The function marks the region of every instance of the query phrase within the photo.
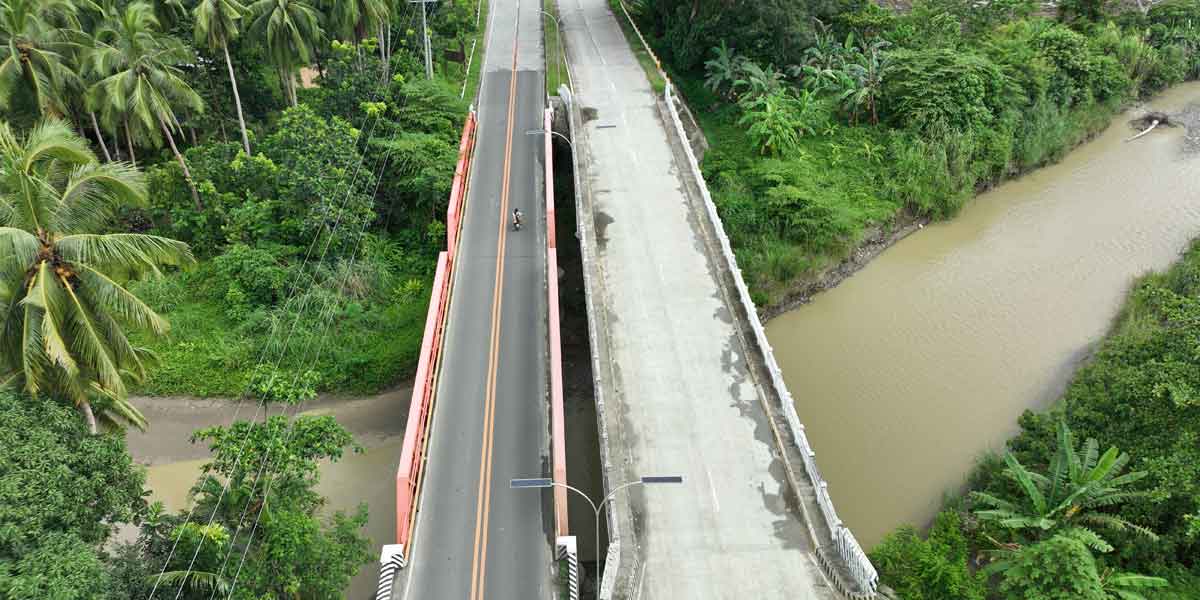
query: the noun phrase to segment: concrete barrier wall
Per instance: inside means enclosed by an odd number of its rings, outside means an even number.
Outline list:
[[[466,178],[470,163],[470,157],[473,149],[475,128],[476,124],[475,114],[473,110],[468,116],[461,138],[457,163],[451,190],[446,223],[447,247],[451,262],[456,258],[457,241],[461,228],[462,217],[461,212],[467,184]]]
[[[779,399],[786,422],[803,463],[804,473],[812,485],[820,515],[828,532],[828,539],[816,539],[819,561],[842,593],[853,598],[871,598],[875,596],[879,585],[877,572],[849,529],[838,518],[828,491],[828,485],[821,476],[815,460],[815,456],[795,409],[795,402],[785,383],[739,267],[716,207],[709,192],[681,119],[679,104],[670,79],[661,67],[661,63],[621,1],[622,11],[655,63],[665,83],[664,98],[675,131],[687,156],[691,173],[700,191],[706,213],[720,246],[720,258],[732,275],[737,291],[737,299],[749,322],[754,341],[760,351],[770,379],[768,383]],[[831,563],[826,548],[833,550],[835,562]],[[810,531],[816,532],[810,523]]]
[[[561,485],[553,487],[556,537],[568,536],[567,489],[561,486],[566,484],[565,424],[562,373],[560,320],[559,314],[558,271],[556,248],[556,234],[553,185],[553,164],[552,135],[547,133],[543,135],[545,142],[544,151],[545,161],[545,206],[547,234],[547,269],[548,319],[551,421],[552,469],[553,480]],[[545,132],[551,131],[552,110],[547,107],[544,118]]]
[[[443,320],[449,279],[449,254],[442,251],[439,256],[418,364],[416,372],[403,445],[396,481],[397,543],[407,546],[411,530],[424,450],[428,429],[428,421],[433,393],[436,355],[440,346]]]
[[[595,255],[598,244],[586,174],[588,163],[586,137],[581,111],[569,87],[560,86],[559,94],[566,105],[574,174],[577,237],[580,244],[589,340],[592,351],[593,389],[597,413],[597,430],[604,490],[612,490],[615,484],[611,477],[614,470],[608,410],[608,398],[619,393],[612,378],[606,309],[603,303],[605,283]],[[631,596],[639,563],[636,534],[627,495],[617,494],[608,502],[605,516],[608,535],[608,550],[604,557],[596,557],[604,563],[600,600]]]
[[[430,417],[435,397],[437,371],[452,285],[454,269],[462,223],[462,208],[468,185],[468,178],[474,142],[476,116],[473,110],[468,114],[461,138],[458,157],[447,210],[447,250],[439,254],[417,368],[403,443],[396,478],[396,542],[402,563],[411,553],[408,547],[418,503],[425,449]]]

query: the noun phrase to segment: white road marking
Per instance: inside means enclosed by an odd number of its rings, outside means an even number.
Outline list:
[[[705,469],[708,479],[709,484],[714,507],[714,512],[720,512],[720,507],[711,472],[707,465],[705,465]]]
[[[639,579],[638,591],[637,596],[637,600],[641,600],[642,595],[644,586],[644,582],[647,570],[646,564],[643,561],[641,575]]]

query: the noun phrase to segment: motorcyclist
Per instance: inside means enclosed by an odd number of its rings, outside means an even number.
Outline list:
[[[515,230],[519,230],[521,226],[522,222],[522,214],[519,208],[514,207],[513,210],[512,217],[513,225]]]

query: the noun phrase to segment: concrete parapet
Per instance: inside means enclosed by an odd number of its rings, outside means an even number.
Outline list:
[[[608,410],[615,386],[610,347],[607,309],[603,303],[604,291],[604,276],[594,254],[598,246],[589,180],[585,175],[588,165],[586,136],[581,112],[571,90],[563,85],[558,91],[566,106],[574,171],[577,230],[575,234],[580,241],[589,336],[593,365],[593,382],[604,489],[611,490],[619,483],[611,479],[616,467],[628,458],[620,455],[622,449],[610,443],[610,429],[621,427],[620,419]],[[640,557],[637,553],[632,511],[626,495],[616,495],[607,504],[608,551],[604,559],[604,575],[599,598],[606,599],[628,597],[634,584],[632,574],[639,570]]]

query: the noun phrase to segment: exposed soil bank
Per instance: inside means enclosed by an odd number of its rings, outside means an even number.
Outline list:
[[[813,296],[836,286],[864,267],[884,251],[930,222],[929,217],[916,217],[905,209],[896,218],[894,222],[874,227],[866,232],[863,239],[847,257],[839,262],[816,273],[799,278],[784,295],[781,301],[758,309],[764,323],[811,301]]]
[[[163,397],[131,397],[130,402],[142,411],[152,426],[144,433],[128,428],[126,435],[128,448],[135,461],[148,467],[209,457],[206,446],[190,444],[190,436],[196,429],[229,424],[236,420],[250,420],[256,416],[256,406],[250,401],[239,406],[237,401],[226,399],[205,399],[183,396]],[[401,386],[375,396],[361,397],[326,396],[304,406],[304,414],[331,414],[354,435],[355,441],[367,448],[377,446],[403,433],[412,389],[411,382],[405,382]],[[277,406],[270,414],[280,414]]]

